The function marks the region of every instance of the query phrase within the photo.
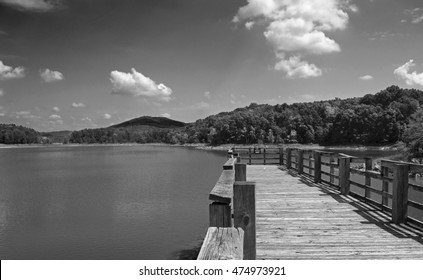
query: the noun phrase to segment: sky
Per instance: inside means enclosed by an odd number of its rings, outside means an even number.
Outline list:
[[[375,93],[391,85],[423,90],[423,1],[417,0],[146,0],[0,0],[0,123],[12,123],[33,128],[40,131],[72,130],[110,126],[139,116],[163,116],[186,122],[191,122],[209,115],[246,106],[253,102],[273,104],[304,102],[362,96]]]

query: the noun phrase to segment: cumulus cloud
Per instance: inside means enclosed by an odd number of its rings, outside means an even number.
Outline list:
[[[39,70],[40,76],[44,81],[44,82],[49,83],[62,80],[65,78],[61,72],[55,71],[48,69],[41,69]]]
[[[411,9],[405,10],[405,14],[406,14],[411,17],[411,23],[416,24],[417,24],[423,21],[423,9],[419,8],[413,8],[415,9]]]
[[[308,62],[302,61],[299,56],[293,56],[285,60],[283,56],[279,56],[280,60],[275,66],[275,70],[280,70],[286,73],[286,77],[291,79],[298,78],[304,78],[317,77],[322,75],[322,70],[313,64],[309,64]]]
[[[161,115],[161,116],[166,118],[170,118],[172,116],[168,113],[164,113],[162,114]]]
[[[103,115],[104,119],[111,119],[112,117],[110,114],[106,113]]]
[[[62,0],[0,0],[0,3],[7,5],[19,10],[23,11],[42,12],[46,12],[54,9],[63,7]]]
[[[54,108],[53,106],[53,110],[56,112],[59,112],[60,110],[60,108],[59,108],[55,106]]]
[[[136,71],[136,69],[132,68],[130,73],[126,73],[115,70],[110,73],[110,80],[112,84],[113,89],[111,94],[122,95],[126,95],[138,97],[140,96],[145,97],[154,97],[160,100],[165,101],[169,101],[171,98],[172,90],[168,87],[163,84],[162,83],[158,84],[150,78],[145,76],[141,73]]]
[[[416,71],[410,72],[410,69],[415,66],[413,59],[411,59],[403,65],[399,67],[394,70],[394,74],[398,77],[402,79],[406,82],[406,84],[411,86],[416,85],[423,86],[423,72],[421,73],[417,73]]]
[[[359,77],[360,80],[369,81],[367,80],[372,80],[374,77],[370,75],[366,75]]]
[[[327,36],[327,32],[345,29],[349,20],[348,11],[357,12],[358,8],[347,0],[248,0],[248,4],[240,8],[232,21],[237,22],[246,21],[246,28],[249,29],[256,23],[264,22],[266,26],[264,32],[264,36],[267,40],[274,48],[278,56],[288,53],[292,55],[288,60],[280,60],[274,68],[286,72],[287,76],[292,78],[296,77],[303,78],[321,76],[321,70],[314,65],[304,61],[300,61],[299,58],[309,55],[318,55],[342,51],[339,44]],[[288,67],[289,62],[299,65]]]
[[[73,104],[72,102],[72,106],[75,108],[82,108],[87,106],[83,103],[78,103],[74,102]]]
[[[212,98],[211,97],[211,92],[210,91],[206,91],[205,93],[204,91],[204,97],[206,97],[208,99]]]
[[[53,114],[49,116],[49,119],[52,120],[56,120],[61,119],[61,116],[60,116],[56,114]]]
[[[6,65],[0,60],[0,80],[7,80],[19,78],[23,78],[25,75],[25,71],[24,67],[20,66],[14,68]]]

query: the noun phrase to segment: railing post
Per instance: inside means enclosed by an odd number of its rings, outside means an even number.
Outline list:
[[[314,182],[316,183],[320,183],[321,181],[321,156],[320,152],[316,151],[313,151],[314,165]]]
[[[243,260],[252,260],[256,259],[256,234],[255,191],[255,182],[244,182],[235,182],[233,186],[233,200],[234,222],[234,227],[238,228],[241,227],[244,231],[244,244],[243,248],[244,256]]]
[[[251,149],[252,148],[249,148],[249,164],[250,166],[252,162]]]
[[[299,149],[297,153],[297,162],[298,170],[298,174],[302,174],[303,172],[303,159],[304,161],[303,157],[304,151],[300,149]]]
[[[264,165],[266,165],[266,148],[262,149],[264,150],[263,153]]]
[[[279,165],[283,165],[284,161],[283,160],[283,148],[279,148]]]
[[[286,165],[287,169],[290,169],[291,167],[291,148],[287,148],[286,151],[287,156]]]
[[[365,158],[365,171],[371,171],[372,169],[372,159],[370,158]],[[367,186],[371,186],[371,178],[370,176],[366,174],[365,177],[365,185]],[[370,198],[370,190],[371,189],[367,188],[365,190],[365,198]]]
[[[236,163],[235,166],[235,181],[246,181],[246,164]]]
[[[384,195],[387,194],[389,191],[389,182],[383,180],[382,183],[382,212],[384,209],[383,205],[384,206],[388,206],[388,196]],[[383,166],[381,167],[382,177],[387,178],[388,178],[389,174],[389,169],[386,167]],[[381,164],[382,166],[382,163]]]
[[[393,190],[392,203],[392,222],[396,224],[405,223],[407,218],[407,214],[408,190],[408,173],[409,169],[408,165],[404,164],[395,164],[394,167]]]
[[[348,157],[342,157],[340,158],[339,159],[339,184],[340,190],[342,195],[348,195],[350,190],[350,158]]]
[[[231,206],[228,204],[214,202],[209,205],[209,226],[212,227],[231,227],[232,223]]]
[[[312,173],[312,166],[313,168],[312,161],[312,153],[310,153],[308,154],[309,162],[308,160],[309,168],[309,175],[313,174]]]
[[[331,164],[334,164],[335,160],[334,159],[334,154],[331,154],[330,157],[329,161],[330,165],[330,174],[333,175],[334,175],[334,166]],[[333,184],[334,184],[334,177],[332,176],[330,176],[330,183]]]
[[[228,154],[228,158],[231,158],[233,154],[233,150],[234,149],[230,148],[227,153]]]

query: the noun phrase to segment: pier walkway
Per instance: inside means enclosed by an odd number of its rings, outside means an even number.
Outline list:
[[[389,215],[352,197],[340,195],[339,191],[335,188],[326,184],[315,184],[306,176],[299,176],[296,172],[287,170],[274,165],[249,165],[247,169],[247,180],[256,182],[256,241],[257,259],[423,259],[423,238],[422,231],[404,224],[398,225],[391,223]]]
[[[287,259],[291,260],[306,259],[423,259],[423,185],[412,178],[415,174],[419,175],[423,174],[423,165],[414,164],[382,159],[380,163],[368,158],[359,158],[344,154],[314,150],[304,150],[296,148],[277,149],[255,148],[238,148],[228,151],[229,158],[223,166],[223,171],[209,195],[209,227],[197,259]]]

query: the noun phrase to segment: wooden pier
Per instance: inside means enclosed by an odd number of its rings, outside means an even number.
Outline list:
[[[416,193],[422,194],[423,187],[409,181],[409,172],[423,172],[423,166],[390,161],[382,161],[382,171],[372,171],[372,163],[370,159],[361,159],[342,154],[296,149],[265,149],[233,149],[218,181],[210,194],[210,227],[199,255],[198,259],[390,259],[423,259],[423,224],[421,220],[409,214],[410,210],[419,217],[423,217],[423,204],[414,198]]]

